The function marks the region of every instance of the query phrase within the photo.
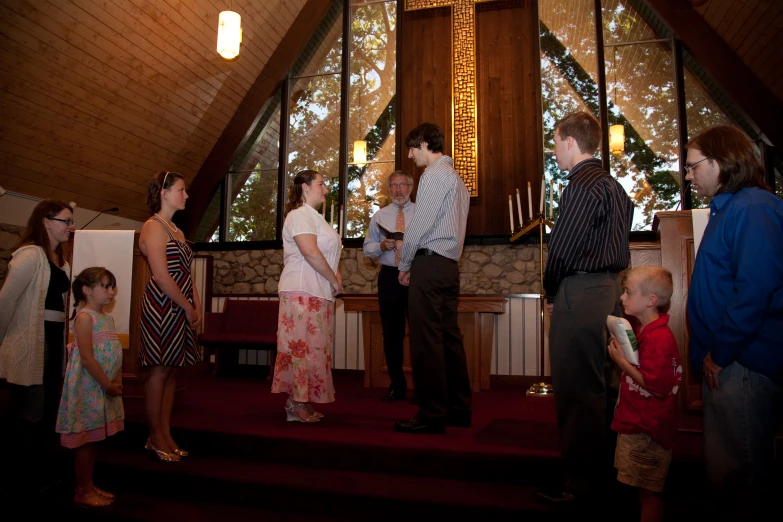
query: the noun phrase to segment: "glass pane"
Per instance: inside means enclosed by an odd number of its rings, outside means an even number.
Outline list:
[[[688,135],[689,139],[710,128],[717,125],[733,125],[733,122],[712,97],[696,76],[686,69],[684,83],[686,99],[686,114]],[[691,190],[691,208],[695,209],[707,207],[712,198],[699,196],[698,192]]]
[[[557,186],[562,183],[566,173],[559,169],[554,159],[554,123],[568,114],[577,111],[584,111],[599,115],[599,103],[596,67],[596,45],[593,2],[582,2],[578,0],[541,0],[539,4],[543,118],[544,154],[544,167],[548,192],[550,179],[555,181],[555,202],[554,217],[558,216],[559,196]],[[528,214],[523,207],[523,216]],[[547,207],[546,214],[551,213]]]
[[[632,229],[637,230],[650,229],[655,212],[677,209],[680,203],[680,170],[678,144],[676,99],[671,51],[668,45],[660,43],[652,43],[608,48],[606,55],[607,94],[609,106],[609,124],[623,124],[625,134],[624,151],[612,155],[610,162],[611,172],[631,195],[636,207]]]
[[[366,160],[393,160],[395,151],[395,126],[396,60],[396,2],[392,1],[352,8],[352,24],[349,135],[349,162],[355,162],[353,146],[354,141],[366,141]]]
[[[228,241],[274,240],[276,229],[276,214],[280,135],[280,93],[278,92],[265,106],[246,146],[234,157],[231,179],[231,205],[229,209],[229,230],[227,236]]]
[[[236,187],[230,210],[228,241],[243,241],[274,240],[276,228],[278,179],[279,173],[278,168],[263,170],[260,163],[253,172],[233,175],[237,180],[231,184]]]
[[[636,10],[631,6],[627,0],[602,0],[602,13],[604,46],[616,43],[636,42],[642,40],[656,39],[660,38],[651,27],[641,18]]]
[[[300,79],[293,82],[290,102],[291,106],[287,178],[287,186],[289,186],[297,172],[307,169],[315,170],[322,174],[330,190],[326,206],[335,205],[335,223],[340,210],[337,204],[339,181],[340,114],[341,75],[327,75]]]
[[[292,70],[292,77],[306,76],[331,73],[340,73],[342,65],[342,6],[341,2],[336,2],[310,41]]]
[[[388,184],[388,178],[395,169],[393,162],[368,164],[363,166],[353,165],[348,165],[348,209],[346,238],[363,238],[366,234],[372,215],[391,201]]]

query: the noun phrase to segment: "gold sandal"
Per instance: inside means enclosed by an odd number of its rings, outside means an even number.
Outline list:
[[[109,506],[113,501],[101,495],[94,491],[93,491],[85,495],[74,494],[74,504],[80,506],[92,508],[93,507],[104,507]]]
[[[95,486],[93,486],[93,490],[100,496],[108,499],[113,500],[116,498],[115,495],[109,492],[104,491]]]

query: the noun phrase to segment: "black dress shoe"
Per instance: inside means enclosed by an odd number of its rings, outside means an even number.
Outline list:
[[[446,425],[452,427],[458,427],[467,428],[471,427],[472,421],[472,416],[471,412],[462,412],[458,413],[447,413]]]
[[[388,391],[381,399],[382,402],[391,402],[396,401],[407,400],[405,391],[400,392],[390,389]]]
[[[442,422],[433,422],[428,420],[424,420],[420,418],[415,417],[409,420],[397,421],[394,427],[395,431],[403,433],[442,434],[446,432],[446,425]]]
[[[535,492],[537,499],[549,504],[563,506],[575,504],[577,498],[576,496],[561,489],[542,489]]]

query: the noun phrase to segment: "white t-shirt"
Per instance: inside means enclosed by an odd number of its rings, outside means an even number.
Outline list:
[[[317,245],[332,270],[336,272],[339,263],[342,246],[340,236],[325,220],[322,215],[309,205],[305,204],[288,213],[285,220],[282,233],[284,261],[284,267],[278,285],[278,292],[291,291],[301,291],[330,301],[334,300],[330,283],[313,269],[301,253],[294,239],[298,234],[313,234],[317,236]]]

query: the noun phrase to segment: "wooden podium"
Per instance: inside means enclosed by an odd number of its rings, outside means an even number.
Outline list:
[[[669,313],[670,317],[669,325],[679,346],[683,372],[683,379],[679,394],[679,405],[683,423],[688,426],[694,424],[694,416],[702,409],[701,390],[701,380],[695,376],[691,368],[688,353],[689,339],[687,325],[687,314],[686,307],[689,287],[696,256],[691,211],[668,211],[656,213],[652,226],[658,239],[653,243],[632,243],[630,247],[631,251],[631,266],[661,266],[668,269],[673,274],[673,291]],[[700,414],[698,416],[698,429],[700,429]]]
[[[490,370],[494,330],[494,315],[505,313],[506,298],[502,296],[475,296],[460,296],[458,304],[458,320],[463,339],[472,391],[476,392],[490,388]],[[342,296],[345,312],[362,312],[363,339],[365,362],[365,373],[364,384],[368,387],[388,387],[390,383],[384,355],[382,329],[377,295],[364,295],[360,296]],[[413,388],[408,331],[406,327],[403,367],[410,388]]]

